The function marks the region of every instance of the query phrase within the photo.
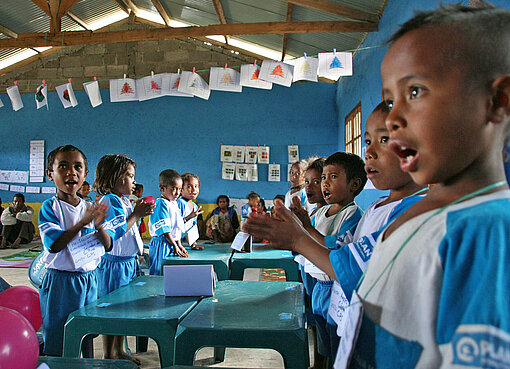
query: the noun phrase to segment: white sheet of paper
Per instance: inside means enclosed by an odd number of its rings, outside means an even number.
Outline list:
[[[235,173],[236,169],[236,164],[234,163],[229,163],[226,162],[222,163],[222,179],[229,180],[234,180]]]
[[[258,147],[258,162],[262,164],[269,164],[269,154],[270,150],[269,146],[262,146]]]
[[[30,173],[30,178],[35,177],[40,177],[44,176],[44,170],[31,170]]]
[[[199,74],[187,71],[182,72],[180,83],[178,87],[178,92],[190,93],[198,97],[203,99],[208,100],[210,95],[210,90],[209,86],[205,81]]]
[[[187,240],[189,245],[193,245],[199,238],[199,231],[197,225],[194,225],[187,233]]]
[[[10,191],[13,192],[18,192],[22,193],[25,192],[25,188],[24,186],[14,185],[10,185],[9,188]]]
[[[54,187],[41,187],[41,193],[51,194],[55,194],[56,192],[56,188]]]
[[[46,106],[47,110],[49,109],[47,95],[47,85],[43,84],[42,84],[37,87],[34,97],[36,104],[36,108],[38,109],[42,107]]]
[[[178,88],[180,84],[181,78],[181,74],[175,73],[162,73],[162,95],[172,96],[185,97],[193,97],[193,94],[190,93],[186,93],[178,91]]]
[[[299,254],[294,257],[294,261],[303,266],[305,265],[306,259],[303,255]]]
[[[4,170],[3,170],[0,170],[0,181],[4,182],[15,183],[28,183],[28,178],[29,172],[27,171]]]
[[[56,91],[59,98],[65,110],[67,108],[76,106],[78,103],[75,97],[74,91],[73,91],[71,83],[68,83],[57,86],[56,87]]]
[[[134,79],[126,78],[119,79],[113,79],[109,81],[110,95],[110,102],[138,101],[137,91],[136,87],[136,83]]]
[[[248,168],[248,176],[247,180],[250,181],[258,181],[258,169],[257,164],[247,164]]]
[[[299,149],[298,145],[289,145],[288,148],[288,162],[292,164],[299,160]]]
[[[290,182],[290,172],[292,168],[292,164],[287,164],[287,182]]]
[[[14,111],[18,111],[20,109],[24,107],[19,90],[17,85],[7,87],[6,91],[11,101],[12,107]]]
[[[220,148],[220,161],[225,162],[232,162],[234,158],[233,154],[234,146],[230,145],[221,145]]]
[[[211,90],[216,90],[232,92],[242,92],[242,87],[240,83],[240,73],[233,69],[229,68],[211,67],[210,71],[209,84]]]
[[[44,182],[44,177],[30,177],[30,182],[33,183],[40,183]]]
[[[338,80],[340,76],[351,76],[353,72],[352,63],[352,52],[338,52],[334,53],[318,53],[319,65],[319,76],[324,77],[335,80]]]
[[[258,147],[256,146],[246,146],[245,149],[245,161],[246,163],[253,164],[257,162],[258,154]]]
[[[241,65],[240,80],[240,84],[243,86],[262,89],[266,89],[268,90],[272,89],[272,83],[259,79],[260,70],[260,66],[252,64]]]
[[[245,160],[245,146],[233,146],[233,161],[239,163],[243,163]]]
[[[40,193],[40,187],[28,186],[27,185],[25,189],[26,193]]]
[[[144,101],[150,99],[158,98],[162,96],[162,74],[157,74],[153,76],[147,76],[136,80],[136,89],[139,102],[140,101]]]
[[[234,250],[240,251],[245,243],[251,236],[250,234],[242,232],[238,232],[232,243],[231,248],[236,249]]]
[[[280,180],[280,164],[269,164],[268,169],[268,181],[275,181],[279,182]]]
[[[345,320],[345,316],[346,310],[349,305],[349,302],[340,284],[335,280],[331,292],[331,297],[330,304],[328,309],[328,313],[337,325],[337,333],[339,336],[343,332]]]
[[[308,260],[306,260],[305,265],[305,272],[309,274],[327,274],[311,262]]]
[[[290,87],[292,83],[294,66],[284,63],[266,59],[263,60],[259,76],[259,78],[265,81],[270,82],[288,87]]]
[[[236,166],[236,180],[245,181],[249,180],[248,179],[248,164],[243,164],[237,163]]]
[[[94,108],[102,104],[102,99],[99,88],[99,85],[97,81],[89,81],[91,82],[87,82],[83,83],[84,89],[88,96],[92,107]]]
[[[73,240],[67,246],[74,264],[75,268],[79,268],[85,265],[90,262],[95,260],[99,258],[105,254],[105,250],[103,246],[94,233],[91,233]]]
[[[8,191],[9,190],[9,186],[8,184],[0,183],[0,190]]]
[[[0,99],[0,107],[3,107],[4,105],[4,104],[1,98]]]
[[[334,369],[344,369],[348,368],[358,336],[361,324],[363,313],[363,306],[356,291],[354,290],[350,305],[347,309],[345,319],[344,329],[341,336],[342,338],[340,341],[339,346],[334,364]]]
[[[319,77],[317,76],[318,70],[318,63],[319,63],[317,58],[309,57],[302,57],[289,61],[288,63],[294,66],[293,81],[294,82],[302,80],[317,82]]]

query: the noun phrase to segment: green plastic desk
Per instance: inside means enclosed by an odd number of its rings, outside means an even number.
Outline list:
[[[229,278],[229,265],[233,250],[231,249],[230,245],[220,244],[222,245],[199,245],[204,246],[204,250],[194,250],[188,249],[189,257],[171,256],[163,259],[162,263],[162,267],[165,265],[197,265],[212,264],[218,278],[218,280],[225,280]]]
[[[71,369],[94,368],[101,368],[124,369],[134,369],[139,368],[134,362],[126,360],[117,360],[95,359],[70,358],[56,357],[39,357],[38,365],[45,363],[52,369]]]
[[[70,314],[64,329],[64,338],[63,357],[79,357],[81,340],[85,335],[92,334],[121,335],[151,337],[155,340],[158,345],[161,367],[174,365],[174,342],[177,325],[197,304],[201,297],[164,297],[164,291],[163,276],[143,276],[133,280],[129,285],[125,286]],[[111,305],[103,307],[97,307],[107,302]]]
[[[230,279],[235,280],[242,280],[245,268],[277,268],[284,269],[286,274],[286,280],[289,281],[300,282],[298,264],[294,261],[294,257],[290,251],[268,249],[263,246],[254,246],[252,252],[248,253],[242,253],[236,252],[233,256],[231,262],[231,270]]]
[[[288,282],[240,281],[227,280],[218,282],[214,297],[203,298],[194,309],[179,324],[176,335],[175,358],[176,365],[193,365],[195,354],[202,347],[268,348],[276,350],[282,355],[286,368],[299,369],[307,369],[309,364],[308,344],[304,312],[303,287],[302,283]]]

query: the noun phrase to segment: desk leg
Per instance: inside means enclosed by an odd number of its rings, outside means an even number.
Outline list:
[[[300,282],[299,270],[297,266],[297,263],[294,263],[294,264],[284,269],[286,274],[286,281],[289,282]]]
[[[75,357],[79,358],[80,356],[81,343],[82,339],[87,333],[86,331],[82,331],[77,329],[70,329],[69,323],[65,326],[64,333],[63,357]]]
[[[170,335],[170,337],[167,335],[160,336],[151,336],[156,342],[158,346],[159,355],[160,359],[160,363],[161,367],[170,367],[174,365],[175,340],[173,339],[174,335]]]
[[[139,353],[143,352],[147,352],[148,346],[148,337],[138,336],[136,338],[136,352]]]
[[[230,275],[230,279],[233,280],[243,280],[244,270],[244,265],[239,265],[242,264],[238,262],[234,262],[231,264]]]
[[[214,362],[217,363],[223,362],[225,359],[225,347],[214,347]]]

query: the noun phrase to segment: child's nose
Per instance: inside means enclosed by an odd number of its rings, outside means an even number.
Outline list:
[[[390,133],[406,126],[406,124],[405,120],[402,115],[401,112],[400,106],[394,102],[391,110],[387,116],[385,122],[387,128]]]
[[[369,146],[368,145],[367,150],[365,156],[365,160],[372,160],[377,158],[377,155],[373,147]]]

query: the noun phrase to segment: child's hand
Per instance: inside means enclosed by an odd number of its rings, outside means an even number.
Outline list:
[[[140,219],[153,213],[153,209],[155,208],[155,203],[151,202],[146,202],[142,199],[141,199],[137,201],[133,211],[138,218],[140,218]]]
[[[177,247],[173,247],[175,248],[175,252],[178,256],[185,257],[189,257],[189,255],[186,249],[180,245],[178,243]]]
[[[201,206],[200,206],[196,209],[198,210],[194,210],[187,216],[188,220],[197,217],[199,215],[204,213]]]
[[[108,206],[104,203],[98,203],[100,204],[95,203],[94,207],[93,218],[95,226],[97,227],[103,223],[106,217],[107,209],[108,211]]]
[[[293,198],[292,199],[292,203],[291,210],[299,219],[303,225],[305,229],[312,227],[311,221],[307,211],[305,210],[301,204],[300,200],[297,196]]]

